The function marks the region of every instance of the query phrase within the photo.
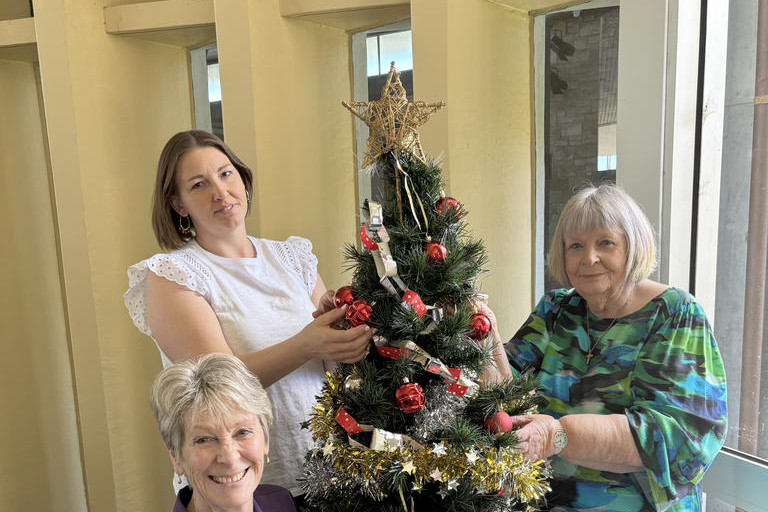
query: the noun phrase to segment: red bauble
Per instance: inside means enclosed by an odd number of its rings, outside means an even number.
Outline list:
[[[487,336],[491,329],[491,321],[487,316],[481,313],[475,313],[471,320],[471,325],[472,329],[469,335],[473,340],[478,341],[483,339]]]
[[[510,417],[505,411],[499,411],[486,418],[483,422],[483,428],[493,434],[498,434],[510,431],[514,426]]]
[[[425,249],[428,262],[435,264],[440,264],[445,262],[447,254],[447,250],[442,244],[434,242],[430,242],[425,245]]]
[[[353,327],[369,323],[372,313],[372,308],[368,303],[362,300],[355,300],[350,304],[349,304],[345,314],[347,322]]]
[[[425,401],[425,394],[419,383],[406,383],[399,388],[396,393],[396,397],[398,401],[399,408],[405,413],[410,414],[415,412],[423,408]]]
[[[355,289],[350,286],[341,286],[334,294],[333,300],[335,308],[341,308],[344,304],[348,305],[352,304],[355,300]]]
[[[437,214],[442,215],[450,209],[453,209],[455,217],[458,218],[460,211],[461,213],[462,206],[460,202],[456,199],[452,197],[442,197],[436,202]]]

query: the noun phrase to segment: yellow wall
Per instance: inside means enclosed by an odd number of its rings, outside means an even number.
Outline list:
[[[530,312],[532,306],[533,186],[532,156],[531,21],[529,15],[483,0],[411,0],[414,62],[414,97],[418,100],[446,100],[446,108],[432,118],[421,131],[425,152],[435,157],[444,152],[443,169],[447,179],[447,194],[456,197],[470,212],[467,217],[472,235],[483,240],[489,256],[488,275],[481,280],[482,290],[490,296],[489,303],[496,313],[504,340],[511,337]]]
[[[109,35],[104,28],[104,7],[130,3],[126,0],[34,0],[42,105],[35,78],[36,63],[0,60],[0,215],[7,220],[0,252],[0,331],[2,351],[0,399],[6,413],[0,417],[0,502],[17,510],[120,511],[166,511],[171,506],[170,467],[147,404],[148,387],[161,365],[154,344],[133,327],[122,303],[127,266],[158,251],[150,229],[150,199],[158,153],[170,134],[193,126],[187,49],[138,37]],[[248,221],[251,234],[279,239],[295,234],[313,239],[321,274],[332,288],[350,280],[341,270],[341,245],[355,240],[357,221],[352,117],[339,103],[352,98],[349,32],[302,19],[281,17],[278,0],[214,0],[226,140],[256,172],[255,209]],[[483,0],[412,0],[417,100],[445,99],[449,106],[424,128],[424,146],[431,156],[445,152],[449,190],[468,206],[472,232],[486,241],[493,272],[484,284],[508,334],[530,310],[531,294],[512,291],[531,289],[530,49],[528,17]]]
[[[293,234],[312,239],[319,262],[319,271],[329,287],[337,287],[347,282],[349,277],[340,275],[342,259],[341,247],[345,242],[354,241],[356,204],[354,183],[352,121],[340,101],[352,98],[350,71],[349,36],[341,30],[300,20],[281,18],[277,2],[249,2],[245,0],[217,0],[216,18],[222,87],[222,99],[225,139],[255,172],[254,210],[249,221],[249,232],[268,238],[283,239]]]
[[[84,493],[65,322],[58,268],[56,243],[41,118],[35,76],[37,66],[26,62],[0,61],[0,109],[3,113],[3,121],[0,125],[0,218],[4,219],[0,258],[0,400],[3,410],[0,420],[0,501],[6,510],[46,510],[49,502],[55,502],[61,510],[84,510]]]
[[[169,510],[172,500],[169,490],[171,470],[150,415],[146,399],[150,382],[160,366],[154,345],[132,326],[120,299],[126,287],[126,266],[156,251],[149,225],[149,202],[157,156],[168,134],[191,126],[187,53],[181,48],[108,35],[104,29],[102,1],[85,3],[74,0],[35,1],[35,17],[46,121],[50,144],[52,177],[61,244],[60,252],[80,429],[84,476],[90,510]]]

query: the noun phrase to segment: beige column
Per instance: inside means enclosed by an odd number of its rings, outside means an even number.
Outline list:
[[[447,193],[462,202],[470,212],[468,218],[472,235],[483,239],[489,255],[489,274],[481,280],[482,290],[490,295],[490,305],[496,312],[503,337],[511,336],[528,315],[532,305],[532,272],[534,229],[532,218],[534,191],[533,174],[531,20],[527,14],[484,0],[411,0],[413,39],[415,100],[446,100],[446,108],[430,120],[421,132],[425,152],[434,157],[444,153],[443,167],[448,183]]]
[[[250,2],[246,0],[216,0],[215,6],[222,92],[223,119],[226,139],[254,170],[256,187],[249,227],[250,234],[276,239],[297,235],[311,239],[319,262],[320,273],[328,285],[334,287],[346,283],[351,277],[341,274],[342,255],[340,249],[345,242],[354,242],[356,205],[352,121],[340,101],[352,98],[349,35],[343,30],[297,19],[282,18],[278,2]]]
[[[129,319],[120,297],[127,287],[126,266],[157,251],[149,223],[149,207],[157,157],[164,142],[173,132],[191,127],[191,117],[187,57],[185,49],[105,33],[103,9],[110,1],[82,2],[78,0],[34,0],[35,18],[45,118],[48,137],[63,299],[79,433],[85,495],[90,511],[167,510],[172,504],[171,469],[147,404],[148,387],[160,367],[158,355],[150,339],[138,332]]]
[[[36,79],[37,67],[33,62],[0,60],[0,109],[3,113],[3,121],[0,125],[0,217],[4,219],[0,247],[0,358],[0,403],[4,404],[0,424],[0,473],[6,476],[0,488],[0,501],[6,510],[61,510],[84,511],[86,506],[66,327],[57,260],[57,249],[44,135]]]

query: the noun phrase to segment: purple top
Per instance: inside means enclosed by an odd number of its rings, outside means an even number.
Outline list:
[[[253,496],[253,512],[296,512],[295,504],[291,495],[286,489],[278,486],[266,484],[261,484],[256,489]],[[187,506],[191,499],[192,495],[192,490],[187,486],[179,491],[173,510],[173,512],[187,512]]]

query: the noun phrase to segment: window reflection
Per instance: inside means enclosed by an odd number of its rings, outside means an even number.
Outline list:
[[[546,43],[545,74],[546,79],[544,109],[545,128],[544,217],[544,247],[543,262],[547,259],[550,241],[560,212],[573,191],[586,183],[615,182],[617,165],[616,136],[619,7],[553,13],[546,16],[545,39]],[[545,272],[544,285],[546,290],[559,287],[549,274]]]

